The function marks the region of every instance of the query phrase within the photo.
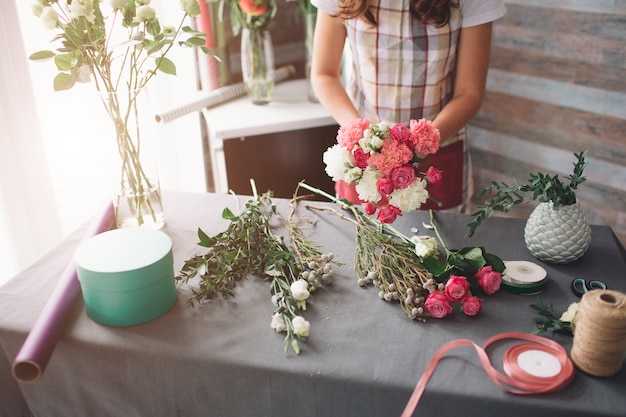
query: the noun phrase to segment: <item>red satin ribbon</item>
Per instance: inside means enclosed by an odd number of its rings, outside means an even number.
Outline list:
[[[451,349],[462,346],[469,346],[474,347],[485,370],[494,383],[508,393],[522,395],[543,393],[557,391],[566,387],[572,380],[574,376],[574,367],[565,349],[560,345],[552,340],[535,335],[517,332],[509,332],[496,335],[487,340],[482,348],[470,340],[460,339],[449,342],[442,346],[435,354],[416,386],[403,412],[401,417],[411,417],[437,365],[444,355]],[[550,377],[541,377],[530,374],[519,367],[517,360],[520,353],[529,350],[538,350],[554,356],[560,364],[561,368],[559,373]],[[526,340],[528,343],[514,345],[505,352],[503,360],[503,367],[505,374],[494,368],[486,351],[492,344],[507,339],[515,339]]]

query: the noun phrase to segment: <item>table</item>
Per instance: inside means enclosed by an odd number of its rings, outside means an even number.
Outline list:
[[[58,345],[41,380],[33,384],[17,383],[10,375],[11,363],[83,235],[82,229],[71,235],[39,261],[0,287],[0,416],[64,416],[238,416],[399,416],[419,377],[436,350],[451,339],[467,338],[481,344],[492,335],[507,331],[531,332],[535,311],[528,306],[537,298],[501,292],[486,298],[482,312],[474,319],[457,313],[447,318],[420,323],[409,320],[397,305],[381,301],[374,287],[359,288],[352,267],[354,226],[332,214],[310,211],[301,203],[298,214],[318,220],[311,236],[346,264],[337,269],[332,286],[316,292],[304,316],[311,322],[311,334],[300,356],[284,353],[283,335],[269,329],[272,312],[267,282],[252,276],[238,285],[234,299],[217,298],[194,308],[187,306],[191,288],[178,285],[178,300],[172,310],[156,320],[137,326],[121,328],[101,326],[87,317],[82,299],[76,305],[74,318]],[[572,384],[561,392],[527,397],[507,394],[489,380],[473,350],[465,347],[449,353],[439,365],[417,409],[416,415],[571,416],[626,416],[626,368],[611,378],[595,378],[578,371]],[[601,278],[613,289],[626,292],[626,262],[620,246],[609,226],[593,226],[591,246],[581,260],[562,266],[544,264],[532,257],[523,244],[523,220],[492,218],[469,240],[463,238],[468,217],[442,213],[435,216],[443,237],[450,247],[482,245],[505,260],[528,260],[546,267],[551,279],[541,298],[561,311],[576,300],[568,288],[573,277]],[[248,197],[170,192],[164,195],[167,223],[163,230],[173,239],[175,267],[178,271],[186,259],[205,250],[196,245],[198,227],[213,235],[228,225],[221,217],[222,208],[243,206]],[[404,213],[395,226],[406,234],[414,225],[423,231],[428,212]],[[571,337],[562,335],[555,338],[569,350]],[[287,200],[275,199],[280,211],[287,213]]]
[[[266,105],[256,105],[246,96],[212,108],[203,109],[203,115],[206,123],[208,135],[208,146],[211,159],[211,165],[215,188],[217,193],[227,193],[229,189],[227,170],[227,164],[224,147],[225,141],[249,137],[289,132],[294,132],[310,129],[332,126],[331,134],[327,136],[332,143],[335,139],[336,133],[336,123],[325,108],[321,104],[309,102],[307,94],[308,82],[305,78],[276,83],[272,101]],[[265,169],[269,171],[277,168],[265,165]],[[318,138],[313,138],[315,142],[319,142]],[[296,181],[302,180],[298,177]]]

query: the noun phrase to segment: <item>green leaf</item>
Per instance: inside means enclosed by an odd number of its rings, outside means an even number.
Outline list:
[[[174,63],[169,59],[165,57],[161,57],[156,59],[156,64],[161,72],[172,75],[176,75],[176,67]]]
[[[70,73],[60,73],[54,78],[53,83],[54,91],[61,91],[71,89],[77,81],[75,76]]]
[[[73,67],[75,63],[75,60],[72,54],[59,54],[54,57],[54,61],[56,66],[59,71],[70,71]]]
[[[237,220],[237,216],[235,216],[229,208],[224,208],[222,214],[222,218],[226,220],[234,221]]]
[[[49,59],[57,55],[52,51],[47,50],[43,50],[34,53],[29,56],[30,61],[31,60],[44,60]]]

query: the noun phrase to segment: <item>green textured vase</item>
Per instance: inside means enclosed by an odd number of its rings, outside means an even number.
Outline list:
[[[532,255],[538,259],[549,263],[562,264],[568,263],[578,259],[586,252],[591,240],[591,230],[582,206],[578,203],[564,206],[554,209],[552,202],[547,203],[541,203],[534,209],[526,223],[524,237],[526,245]]]

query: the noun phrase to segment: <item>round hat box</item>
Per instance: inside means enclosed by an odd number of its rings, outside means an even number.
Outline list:
[[[167,312],[175,304],[177,297],[173,267],[172,241],[167,234],[157,230],[134,228],[116,229],[99,234],[84,241],[75,252],[74,259],[87,313],[93,320],[101,324],[113,326],[129,326],[141,324],[155,319]]]

